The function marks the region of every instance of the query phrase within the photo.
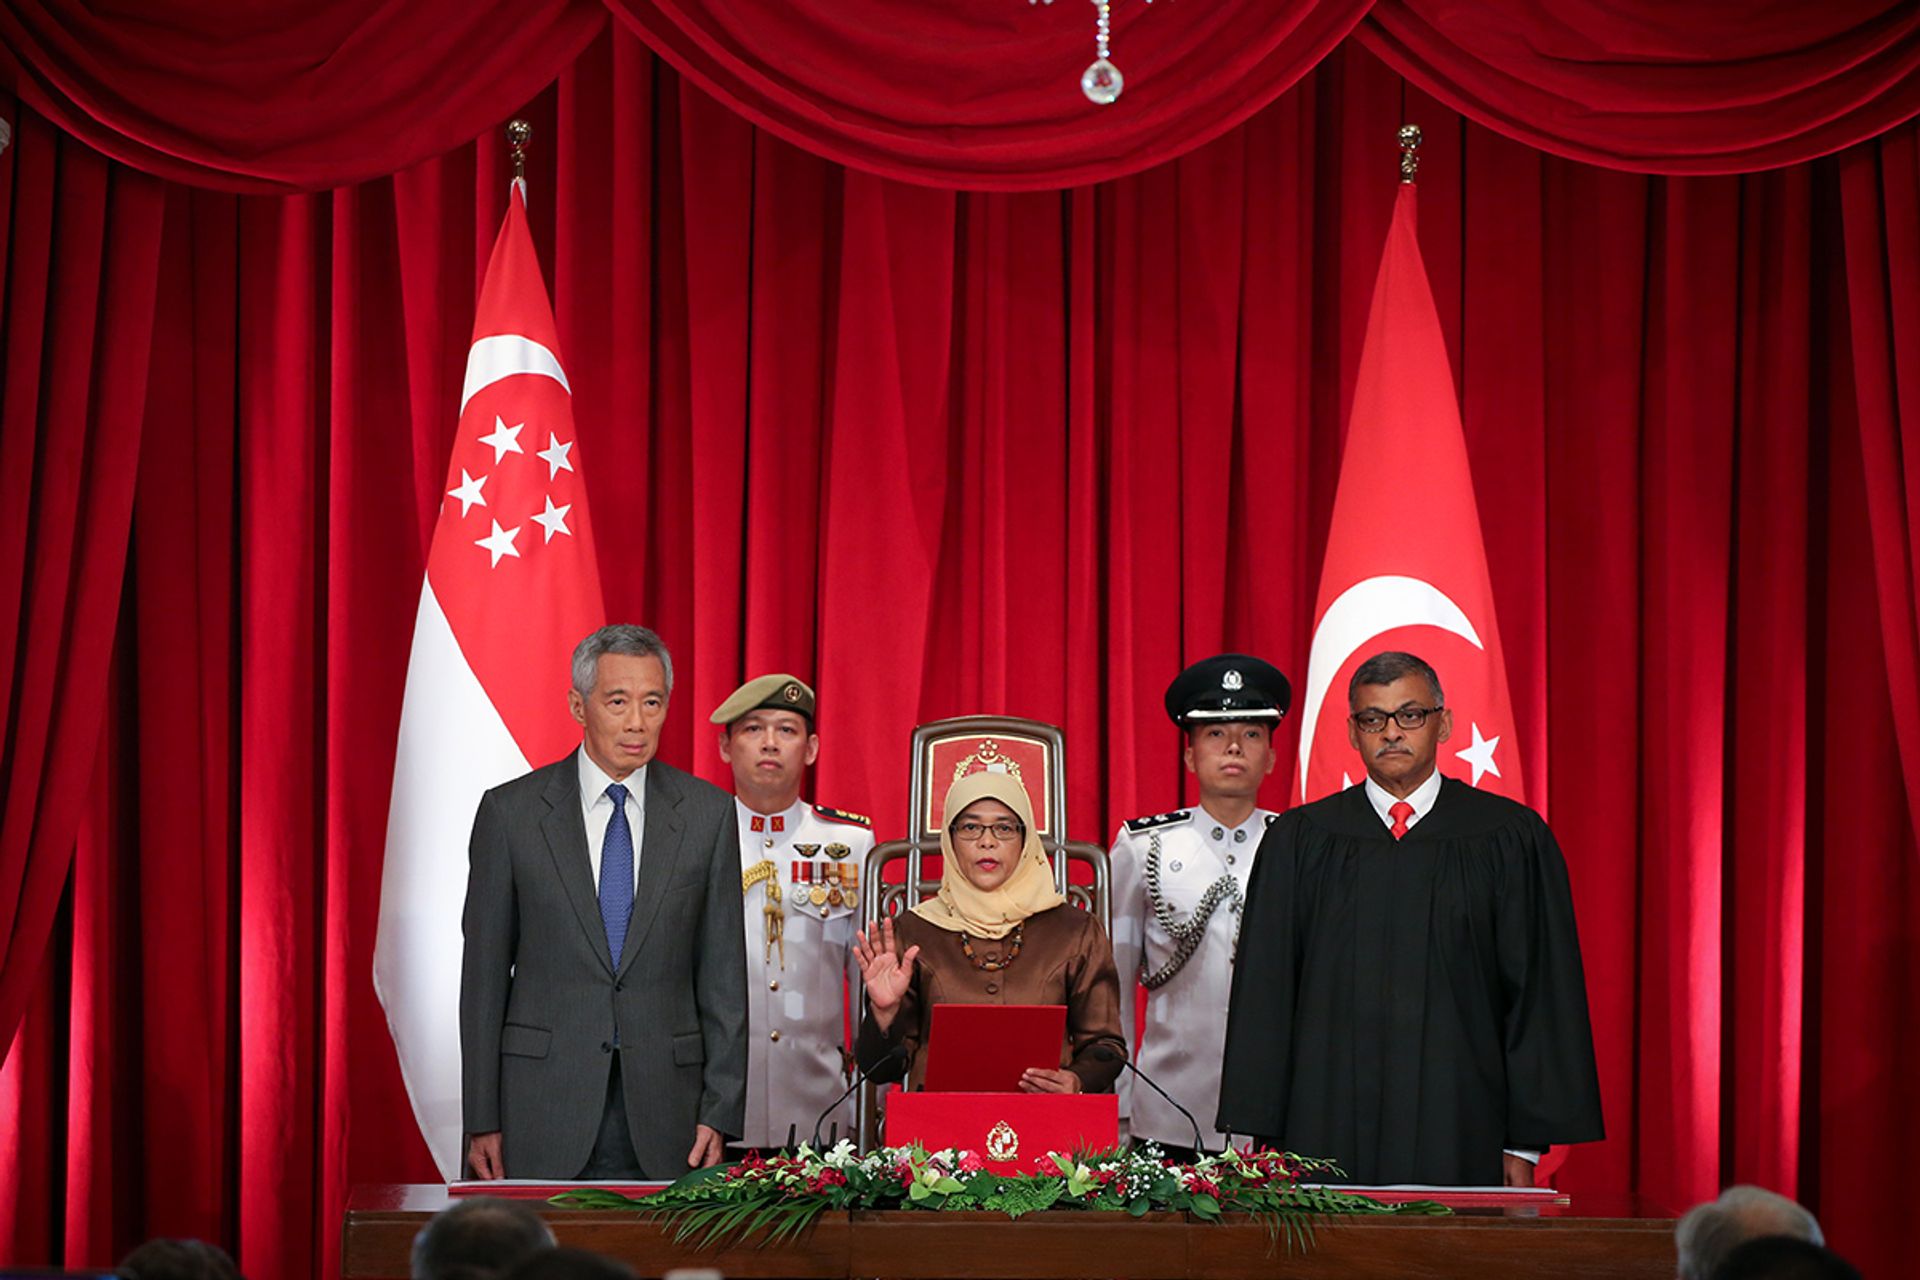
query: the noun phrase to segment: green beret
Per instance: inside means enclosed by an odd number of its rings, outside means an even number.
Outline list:
[[[814,718],[816,701],[814,692],[807,684],[782,672],[759,677],[745,683],[726,699],[709,717],[712,724],[731,725],[753,711],[765,708],[794,711],[807,719],[811,725]]]

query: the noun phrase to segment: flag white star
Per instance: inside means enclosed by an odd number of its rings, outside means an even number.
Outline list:
[[[532,519],[543,527],[545,534],[544,542],[549,542],[556,533],[571,535],[571,531],[564,522],[572,504],[563,505],[556,508],[551,500],[551,496],[547,495],[545,499],[546,510],[542,513],[534,515]]]
[[[492,533],[487,537],[475,540],[475,545],[482,547],[489,551],[492,557],[490,567],[496,567],[501,559],[506,556],[517,557],[521,556],[513,542],[522,526],[516,526],[511,529],[503,529],[497,520],[492,520]]]
[[[524,423],[508,427],[500,417],[496,415],[496,425],[493,433],[481,438],[481,443],[491,446],[495,451],[495,462],[497,465],[507,452],[525,454],[517,439],[518,435],[524,427]]]
[[[549,478],[551,482],[559,470],[574,471],[569,455],[574,442],[570,441],[565,443],[559,442],[554,434],[549,432],[549,447],[538,452],[536,456],[547,462],[550,469]]]
[[[1487,740],[1483,735],[1476,722],[1471,725],[1472,743],[1470,747],[1456,752],[1457,757],[1472,767],[1472,785],[1478,786],[1484,774],[1490,773],[1497,777],[1503,776],[1494,758],[1494,753],[1502,738],[1497,736]]]
[[[473,505],[488,505],[481,491],[488,477],[484,475],[478,478],[472,477],[463,467],[462,472],[462,483],[454,489],[448,491],[448,496],[459,499],[462,505],[461,516],[465,516]]]

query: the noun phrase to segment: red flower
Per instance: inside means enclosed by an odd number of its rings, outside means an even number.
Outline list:
[[[962,1155],[957,1167],[957,1173],[970,1174],[981,1172],[985,1169],[985,1164],[979,1153],[972,1151],[967,1151]]]

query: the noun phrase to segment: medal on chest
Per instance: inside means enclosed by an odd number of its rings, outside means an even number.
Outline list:
[[[780,967],[784,971],[784,932],[785,914],[776,865],[771,859],[762,859],[742,873],[742,897],[747,896],[755,884],[764,884],[764,902],[762,910],[765,923],[765,952],[762,963],[771,963],[777,947]]]

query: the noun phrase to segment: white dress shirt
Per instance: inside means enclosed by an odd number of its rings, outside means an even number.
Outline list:
[[[1415,810],[1407,820],[1409,830],[1429,813],[1437,799],[1441,788],[1441,776],[1437,768],[1404,800]],[[1367,796],[1384,824],[1390,828],[1394,821],[1390,811],[1393,805],[1400,802],[1400,798],[1392,795],[1369,776],[1363,781]]]
[[[614,780],[593,761],[583,745],[577,753],[578,774],[584,823],[593,882],[598,890],[603,846],[613,812],[612,799],[605,793]],[[633,864],[634,892],[637,898],[638,874],[643,841],[646,766],[641,766],[621,782],[627,789],[625,807],[634,850]]]
[[[1404,801],[1414,808],[1407,820],[1409,830],[1430,812],[1441,790],[1442,776],[1436,768]],[[1367,796],[1384,824],[1390,828],[1394,821],[1391,811],[1392,806],[1401,801],[1378,784],[1369,776],[1364,783]],[[1526,1149],[1506,1149],[1506,1154],[1515,1155],[1537,1165],[1542,1152]]]

